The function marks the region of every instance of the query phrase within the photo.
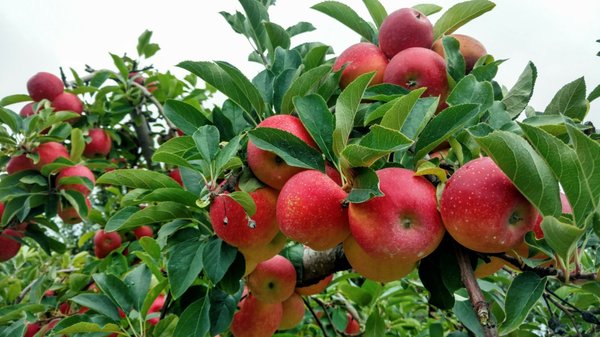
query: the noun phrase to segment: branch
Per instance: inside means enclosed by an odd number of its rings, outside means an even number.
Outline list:
[[[322,323],[319,318],[314,311],[310,304],[308,299],[306,297],[302,297],[303,301],[305,305],[309,310],[315,320],[323,333],[323,336],[327,337],[328,336],[326,331]]]
[[[304,249],[302,273],[299,273],[300,278],[297,282],[297,287],[303,287],[312,285],[317,283],[334,272],[351,269],[351,267],[344,254],[342,245],[339,245],[334,248],[324,251],[315,251],[309,248]]]
[[[140,89],[145,97],[151,101],[157,108],[159,113],[166,122],[169,127],[170,128],[176,130],[177,128],[171,121],[164,116],[164,109],[161,103],[155,98],[153,94],[149,92],[147,88],[144,86],[134,81],[133,80],[132,85]]]
[[[524,263],[521,259],[508,255],[504,253],[499,253],[497,254],[489,254],[490,256],[494,256],[502,259],[517,267],[522,271],[528,271],[536,273],[539,277],[550,276],[554,276],[562,282],[567,282],[563,271],[552,267],[542,267],[540,266],[532,267]],[[600,276],[596,273],[581,273],[581,271],[575,271],[569,275],[569,281],[585,281],[596,280]]]
[[[153,143],[152,139],[150,135],[150,131],[145,116],[140,112],[139,107],[136,106],[132,112],[132,116],[133,124],[137,137],[139,141],[143,156],[146,161],[148,168],[152,168],[152,159],[153,151],[152,147]]]

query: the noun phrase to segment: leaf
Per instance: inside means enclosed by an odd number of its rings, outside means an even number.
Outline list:
[[[152,158],[153,161],[162,162],[173,165],[191,167],[188,161],[201,158],[194,141],[192,137],[188,136],[184,136],[180,137],[175,137],[164,143],[157,149]]]
[[[202,112],[192,105],[181,101],[169,99],[164,105],[164,115],[179,129],[187,135],[191,135],[200,127],[204,125],[210,124],[210,121],[204,116]]]
[[[354,174],[352,181],[352,189],[346,198],[347,201],[353,203],[360,203],[365,202],[375,197],[381,196],[385,195],[381,191],[379,185],[379,179],[375,171],[369,168],[358,168],[353,170]]]
[[[295,108],[302,123],[325,156],[328,161],[335,162],[333,154],[333,134],[334,126],[333,115],[329,110],[325,101],[320,95],[313,94],[305,97],[295,97],[293,101]]]
[[[72,161],[77,162],[81,161],[81,156],[86,146],[86,143],[81,129],[77,128],[73,128],[71,131],[71,144],[70,157]]]
[[[546,285],[547,278],[541,278],[534,273],[530,272],[525,272],[518,275],[512,282],[506,294],[505,307],[506,316],[499,328],[499,333],[502,335],[507,334],[517,329],[525,319],[532,308],[537,302],[542,295]]]
[[[202,258],[206,275],[207,275],[214,284],[218,283],[223,277],[227,271],[229,267],[234,261],[237,253],[237,249],[227,244],[219,238],[214,238],[205,245],[202,254]]]
[[[22,317],[24,313],[38,313],[47,310],[47,306],[40,304],[19,304],[15,305],[10,305],[8,306],[4,305],[0,310],[0,324],[4,325],[5,324],[13,320],[16,320]]]
[[[492,106],[494,99],[493,87],[488,81],[480,82],[472,75],[468,75],[459,81],[447,99],[447,103],[452,106],[456,105],[469,103],[480,104],[479,112],[484,112]]]
[[[237,308],[238,300],[235,296],[230,295],[222,291],[218,288],[213,288],[209,294],[210,302],[211,304],[209,314],[211,325],[210,331],[213,336],[224,332],[231,324],[235,312]]]
[[[143,236],[145,237],[140,238],[138,241],[144,250],[146,252],[153,258],[156,260],[159,260],[161,256],[161,249],[159,245],[156,241],[156,240],[151,237]]]
[[[410,139],[415,139],[419,135],[435,114],[438,105],[439,97],[425,97],[418,100],[413,108],[410,112],[402,127],[401,132]]]
[[[18,133],[20,128],[20,124],[21,119],[20,118],[17,114],[10,110],[0,107],[0,122],[7,125],[14,133]]]
[[[123,225],[131,216],[140,211],[140,208],[136,206],[129,206],[120,209],[109,218],[104,229],[107,232],[113,232],[121,229]]]
[[[292,37],[307,32],[313,31],[316,29],[311,23],[307,22],[300,22],[296,24],[287,28],[286,30],[291,38]]]
[[[160,188],[154,190],[150,193],[146,194],[141,198],[140,203],[149,203],[167,201],[171,201],[175,202],[192,207],[196,205],[197,196],[193,193],[183,190],[180,188]]]
[[[363,2],[367,8],[371,16],[375,23],[377,28],[379,28],[384,20],[388,15],[384,7],[379,0],[363,0]]]
[[[368,134],[363,137],[358,143],[348,145],[341,154],[352,167],[369,167],[378,159],[391,153],[408,147],[413,142],[398,131],[392,130],[379,125],[374,125]]]
[[[290,114],[293,110],[293,99],[297,96],[306,96],[312,89],[316,87],[321,80],[331,71],[331,66],[327,65],[323,65],[307,71],[295,80],[291,84],[284,94],[281,102],[280,111],[281,114]]]
[[[592,200],[594,203],[597,210],[600,204],[600,144],[587,136],[585,134],[574,127],[567,125],[567,129],[572,142],[583,172],[589,185],[592,196]]]
[[[117,55],[111,53],[110,55],[113,61],[113,62],[119,71],[119,75],[120,74],[122,79],[127,79],[129,74],[129,70],[125,63],[123,59]]]
[[[180,219],[188,219],[192,218],[192,215],[185,205],[168,201],[147,207],[135,213],[124,222],[117,230],[123,230],[135,228],[144,225],[150,225],[150,224],[166,222],[171,220]]]
[[[140,264],[127,274],[124,279],[124,282],[133,300],[132,304],[136,310],[140,311],[143,305],[146,296],[149,290],[151,278],[152,275],[149,268],[144,264]]]
[[[586,95],[586,87],[584,78],[582,77],[562,87],[555,95],[544,111],[545,114],[561,114],[580,121],[583,121],[587,113],[588,109]]]
[[[410,92],[406,95],[395,100],[395,102],[385,113],[380,124],[381,126],[386,127],[393,130],[400,130],[403,126],[409,114],[415,105],[420,96],[421,96],[427,88],[420,88]],[[376,111],[371,116],[376,118],[379,113]]]
[[[600,97],[600,85],[598,85],[591,91],[587,98],[587,99],[590,103],[596,99]],[[0,106],[2,105],[1,103]]]
[[[356,32],[368,41],[375,42],[375,33],[370,25],[365,21],[349,6],[336,1],[325,1],[312,6],[312,8],[325,14],[335,19],[349,28]]]
[[[130,187],[131,188],[139,188],[151,190],[151,189],[166,188],[180,188],[179,184],[165,174],[153,171],[141,169],[119,169],[121,170],[116,170],[106,173],[97,179],[97,184],[105,184]]]
[[[433,4],[417,4],[419,5],[414,5],[412,8],[417,10],[426,16],[429,16],[434,14],[444,9],[440,6]]]
[[[470,21],[489,11],[496,6],[493,2],[486,0],[472,0],[459,3],[450,8],[437,20],[433,26],[434,37],[434,41],[441,37],[443,35],[447,35],[452,33]]]
[[[572,254],[577,247],[577,243],[585,231],[583,228],[579,228],[570,224],[564,223],[560,221],[556,218],[551,216],[545,216],[541,224],[541,227],[544,234],[544,239],[549,246],[561,257],[563,261],[570,261]]]
[[[132,306],[133,300],[130,291],[123,281],[120,280],[117,276],[110,274],[95,274],[91,277],[93,277],[94,281],[98,287],[102,292],[113,300],[124,312],[128,312],[132,310]]]
[[[418,166],[414,176],[435,175],[442,183],[447,181],[447,171],[437,166],[433,163],[429,161],[424,161],[423,163]]]
[[[265,28],[270,41],[271,48],[273,51],[276,47],[280,47],[284,49],[289,49],[291,42],[290,36],[286,30],[282,27],[274,23],[270,22],[262,22]]]
[[[251,142],[261,149],[275,153],[289,165],[303,168],[319,170],[324,172],[325,168],[325,163],[320,153],[316,150],[297,137],[290,133],[279,129],[261,127],[253,130],[248,133]]]
[[[96,333],[101,332],[110,333],[121,332],[121,328],[118,325],[109,323],[101,327],[98,323],[84,322],[78,322],[68,327],[56,332],[56,334],[62,334],[85,333]]]
[[[254,41],[257,49],[260,53],[266,49],[267,37],[264,27],[262,23],[269,20],[267,9],[262,3],[254,0],[238,0],[244,9],[247,19],[247,23],[244,27]]]
[[[210,163],[215,159],[219,151],[219,146],[220,138],[219,131],[216,126],[210,125],[206,125],[201,127],[194,133],[192,137],[194,141],[199,152],[203,159]],[[208,176],[207,172],[203,173]]]
[[[477,337],[484,337],[483,329],[479,320],[472,307],[471,303],[467,300],[468,301],[456,301],[453,308],[452,308],[454,313],[460,322],[470,331]]]
[[[204,243],[194,240],[186,240],[171,247],[168,253],[167,264],[168,277],[172,294],[174,299],[178,299],[192,284],[204,267],[202,256],[202,252],[205,246]]]
[[[247,98],[258,115],[262,115],[264,112],[264,102],[260,93],[247,77],[238,69],[232,65],[226,62],[222,61],[216,61],[215,63],[220,67],[228,74],[235,84],[239,89],[245,96]]]
[[[237,191],[224,195],[229,197],[239,204],[244,210],[249,218],[255,215],[256,209],[256,205],[253,199],[249,193],[241,191]]]
[[[532,62],[529,62],[517,81],[517,82],[510,90],[502,100],[505,106],[507,111],[513,119],[519,115],[525,108],[528,104],[533,93],[534,88],[537,76],[537,70],[535,66]]]
[[[461,80],[464,76],[466,71],[466,67],[465,60],[463,56],[460,52],[460,45],[459,41],[455,38],[451,36],[444,36],[442,39],[442,43],[444,51],[444,55],[446,62],[447,73],[457,82]]]
[[[28,95],[20,94],[17,94],[13,95],[7,96],[1,99],[0,100],[0,107],[3,107],[17,103],[25,102],[29,102],[33,99]]]
[[[387,330],[385,322],[378,309],[376,307],[371,313],[368,318],[366,323],[364,335],[366,337],[380,337],[385,335]]]
[[[210,304],[209,296],[204,296],[206,297],[197,300],[187,307],[183,312],[173,334],[174,337],[204,337],[210,331],[211,323],[209,315],[211,303]]]

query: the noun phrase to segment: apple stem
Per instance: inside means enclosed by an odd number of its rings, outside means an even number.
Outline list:
[[[484,332],[484,336],[489,337],[498,337],[498,334],[495,322],[491,315],[488,304],[477,282],[472,266],[471,261],[464,248],[456,244],[455,249],[457,258],[461,273],[461,279],[467,290],[472,305]]]

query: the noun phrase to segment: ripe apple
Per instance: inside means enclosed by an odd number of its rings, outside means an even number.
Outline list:
[[[344,332],[349,335],[354,335],[360,333],[360,327],[359,323],[355,320],[353,316],[347,313],[348,321],[346,328]]]
[[[105,257],[115,250],[120,247],[122,242],[121,237],[118,232],[113,232],[107,233],[103,230],[99,230],[94,237],[94,250],[96,257],[101,259]]]
[[[170,177],[183,187],[184,186],[179,168],[174,168],[176,169],[171,170],[169,174]]]
[[[44,99],[52,100],[59,95],[64,92],[64,86],[62,81],[56,76],[52,74],[45,72],[39,72],[29,79],[27,83],[27,89],[29,94],[34,101],[40,101]]]
[[[63,208],[62,202],[58,204],[58,215],[62,220],[66,224],[76,224],[82,222],[82,218],[77,211],[73,206],[69,204],[69,205]],[[85,200],[89,212],[92,206],[90,201],[87,197]]]
[[[240,310],[234,314],[232,323],[230,329],[234,337],[269,337],[273,335],[278,328],[282,319],[283,311],[281,302],[271,303],[265,303],[259,300],[252,294],[247,294],[240,302],[238,306]]]
[[[29,323],[27,326],[26,331],[24,335],[24,337],[34,337],[37,332],[41,330],[41,326],[37,322],[35,323]]]
[[[106,157],[109,153],[112,147],[112,143],[111,139],[109,135],[105,130],[99,128],[95,128],[88,131],[88,135],[92,140],[86,144],[83,154],[84,156],[89,157],[99,156]]]
[[[52,104],[51,104],[55,111],[70,111],[79,114],[83,113],[83,105],[80,99],[75,95],[67,92],[63,92],[52,100]]]
[[[487,253],[496,253],[509,251],[522,243],[525,233],[533,229],[537,213],[534,207],[518,190],[489,156],[470,161],[456,171],[448,181],[441,197],[440,210],[443,222],[450,235],[463,246],[475,251]]]
[[[55,142],[47,142],[39,145],[34,151],[38,156],[38,161],[35,165],[37,169],[41,171],[44,166],[53,162],[60,157],[64,158],[69,159],[70,157],[69,153],[65,146],[59,143]]]
[[[384,195],[362,203],[354,203],[349,206],[348,213],[351,233],[358,244],[371,256],[375,257],[403,259],[415,263],[435,250],[441,241],[445,231],[437,209],[436,191],[433,185],[423,177],[415,175],[413,171],[401,168],[385,168],[375,172],[379,178],[380,188]]]
[[[93,173],[90,169],[83,165],[79,164],[71,167],[67,167],[61,170],[56,179],[57,185],[59,189],[66,190],[72,190],[77,191],[84,195],[84,196],[88,196],[91,192],[90,188],[83,184],[67,184],[61,183],[61,180],[71,177],[80,177],[89,179],[92,183],[92,185],[95,185],[95,178]]]
[[[277,330],[284,330],[291,329],[298,325],[303,319],[305,314],[305,310],[304,303],[301,296],[294,292],[289,298],[282,302],[282,309],[283,309],[281,322]]]
[[[277,191],[269,187],[261,188],[249,193],[256,205],[256,212],[250,219],[240,204],[225,194],[217,196],[212,203],[210,209],[210,215],[211,223],[215,232],[219,237],[232,246],[245,248],[258,247],[266,245],[277,235],[279,228],[275,217],[277,198]]]
[[[28,170],[35,170],[36,168],[33,162],[33,160],[27,157],[26,154],[22,154],[11,158],[7,163],[6,170],[9,174],[13,174],[17,172]]]
[[[374,44],[367,42],[361,42],[351,46],[341,53],[337,58],[332,70],[337,71],[347,64],[346,68],[343,70],[340,81],[340,86],[344,88],[358,77],[366,73],[376,71],[375,75],[370,83],[370,86],[382,83],[385,69],[388,63],[388,59],[384,53]]]
[[[305,296],[315,295],[323,292],[326,288],[331,282],[333,278],[333,274],[330,275],[324,278],[317,283],[309,286],[301,287],[296,288],[296,293]]]
[[[58,318],[56,318],[51,321],[41,329],[41,333],[40,337],[44,337],[50,331],[62,320]],[[54,334],[53,335],[54,337]]]
[[[483,56],[487,55],[487,51],[481,42],[470,36],[459,34],[451,34],[451,36],[458,40],[459,44],[459,51],[463,56],[465,61],[466,69],[466,73],[469,73],[473,68],[478,59]],[[445,53],[441,39],[437,39],[433,44],[431,48],[434,52],[438,53],[440,56],[445,57]]]
[[[384,73],[384,83],[390,83],[398,85],[410,90],[425,87],[427,88],[423,95],[424,97],[433,96],[437,96],[446,97],[448,90],[448,85],[445,62],[444,58],[428,48],[414,47],[403,50],[391,59]]]
[[[380,282],[390,282],[401,278],[409,274],[415,268],[415,261],[407,260],[401,257],[386,257],[384,258],[371,256],[364,250],[360,246],[352,236],[349,236],[344,242],[343,246],[345,255],[348,261],[355,271],[367,278]]]
[[[148,237],[153,237],[153,231],[151,227],[147,226],[141,226],[133,230],[133,232],[135,236],[138,240],[145,236]]]
[[[249,290],[255,297],[263,302],[268,303],[282,302],[293,294],[296,282],[296,272],[292,263],[281,255],[277,255],[272,258],[262,262],[257,265],[253,272],[249,274],[247,281],[247,286]]]
[[[239,251],[243,254],[247,262],[250,261],[254,261],[256,265],[258,263],[269,259],[273,257],[279,253],[284,247],[288,238],[279,231],[277,233],[273,239],[265,245],[248,247],[249,248],[238,247]]]
[[[433,42],[433,26],[425,15],[417,10],[410,8],[402,8],[388,15],[382,23],[379,32],[379,40],[380,48],[385,54],[390,59],[403,50],[414,47],[430,48]]]
[[[257,178],[264,183],[276,189],[281,189],[287,180],[295,174],[305,169],[290,166],[274,153],[260,149],[254,145],[251,141],[248,141],[247,152],[247,159],[249,167]],[[257,127],[266,127],[278,129],[291,133],[303,141],[310,146],[316,149],[317,147],[312,138],[301,122],[299,118],[289,115],[274,115],[263,120]]]
[[[27,104],[20,110],[19,115],[22,117],[28,117],[34,115],[35,113],[33,106],[35,102],[32,102]]]
[[[152,313],[159,313],[163,307],[165,302],[165,296],[164,294],[160,294],[154,301],[150,307],[148,311],[148,315]],[[148,318],[148,323],[154,326],[155,325],[159,323],[160,317],[154,317],[149,319]]]
[[[131,79],[133,79],[133,81],[141,85],[144,85],[145,79],[142,73],[134,72],[132,72],[127,76]]]
[[[283,234],[296,241],[304,244],[315,250],[324,250],[332,248],[343,241],[350,233],[348,222],[348,213],[344,203],[347,193],[335,182],[324,173],[314,170],[308,170],[299,173],[289,179],[281,191],[277,203],[277,221]]]
[[[68,302],[64,302],[59,305],[59,312],[63,314],[64,315],[70,315],[71,313],[71,307],[69,303]]]
[[[6,228],[0,232],[0,262],[7,261],[13,257],[17,254],[21,246],[21,242],[14,238],[21,238],[24,236],[23,233],[10,228]],[[3,212],[0,212],[0,218],[1,216]]]

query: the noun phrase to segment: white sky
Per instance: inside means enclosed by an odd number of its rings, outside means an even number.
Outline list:
[[[154,31],[153,41],[160,44],[162,50],[151,60],[159,70],[177,69],[173,66],[182,60],[224,60],[238,66],[250,79],[261,67],[245,61],[250,49],[245,39],[231,30],[218,11],[241,11],[241,5],[235,0],[210,1],[206,0],[186,1],[176,0],[166,1],[148,0],[142,1],[21,0],[0,2],[0,97],[25,92],[25,84],[28,78],[38,71],[58,72],[58,66],[71,67],[83,73],[84,63],[99,68],[112,66],[108,52],[119,54],[126,52],[134,56],[138,36],[146,29]],[[510,58],[501,66],[497,81],[510,88],[530,59],[538,68],[538,80],[531,104],[538,110],[543,110],[557,90],[565,84],[584,75],[589,91],[600,83],[600,57],[595,56],[600,46],[595,40],[600,39],[600,0],[545,0],[497,0],[495,9],[461,28],[458,32],[471,35],[483,42],[489,53],[498,58]],[[277,5],[271,9],[271,20],[285,27],[300,21],[311,21],[318,30],[293,39],[293,45],[307,41],[320,41],[332,45],[337,54],[360,39],[358,35],[330,18],[310,8],[318,0],[278,0]],[[419,3],[432,2],[447,8],[459,1],[415,1],[381,0],[388,12]],[[359,12],[363,18],[368,19],[368,14],[361,0],[340,0]],[[588,118],[600,127],[600,99],[593,103]],[[437,14],[429,19],[433,22],[440,16]],[[183,75],[184,71],[174,70]]]

